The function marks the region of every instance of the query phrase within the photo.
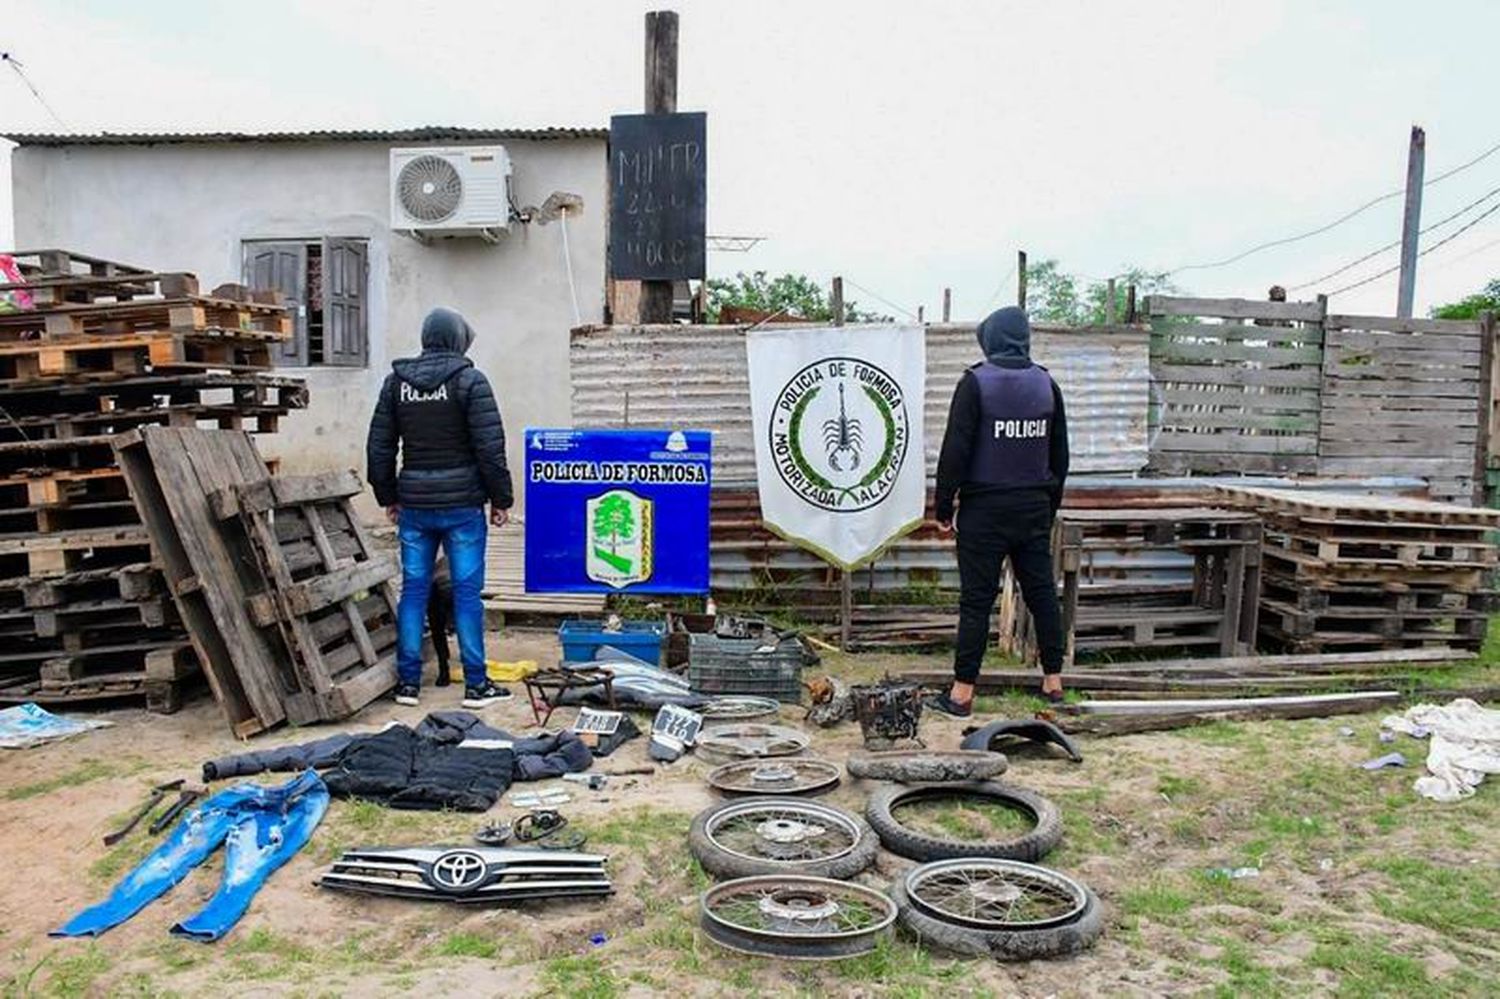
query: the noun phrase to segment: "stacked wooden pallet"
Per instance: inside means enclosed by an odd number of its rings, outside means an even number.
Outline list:
[[[25,282],[0,285],[0,297],[12,310],[0,312],[0,633],[10,637],[0,655],[0,701],[64,702],[143,695],[152,709],[175,710],[183,682],[197,671],[188,639],[152,557],[149,541],[111,448],[111,435],[146,425],[242,427],[260,432],[275,431],[280,416],[307,403],[304,383],[268,373],[271,345],[290,335],[291,323],[282,307],[231,285],[204,297],[191,274],[166,274],[60,251],[13,254]]]
[[[1394,649],[1441,645],[1477,650],[1483,642],[1488,616],[1496,608],[1496,595],[1488,583],[1496,562],[1496,549],[1486,535],[1500,523],[1500,511],[1421,500],[1339,493],[1220,487],[1227,502],[1258,513],[1266,524],[1260,618],[1262,635],[1292,652],[1315,652],[1351,649]]]
[[[390,582],[399,572],[394,556],[377,550],[350,504],[363,485],[352,471],[297,477],[273,476],[244,432],[148,426],[116,437],[115,447],[174,599],[223,713],[237,735],[248,736],[287,721],[299,723],[346,718],[395,684],[396,603]]]
[[[1255,514],[1214,508],[1163,508],[1155,509],[1065,509],[1059,513],[1053,540],[1066,642],[1065,663],[1071,666],[1079,653],[1112,653],[1169,648],[1203,651],[1224,656],[1244,654],[1253,648],[1260,569],[1261,527]],[[1022,605],[1016,581],[1008,567],[1001,602],[1000,632],[1004,646],[1031,659],[1037,654],[1034,625]]]

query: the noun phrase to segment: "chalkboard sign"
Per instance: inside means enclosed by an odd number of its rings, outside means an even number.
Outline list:
[[[706,113],[619,115],[611,117],[610,144],[610,276],[616,279],[637,280],[702,279],[705,275],[706,165]]]

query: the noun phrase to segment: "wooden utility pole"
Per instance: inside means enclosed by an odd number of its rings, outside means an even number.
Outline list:
[[[1412,126],[1410,138],[1401,247],[1400,276],[1398,289],[1397,318],[1411,318],[1413,310],[1425,158],[1425,131],[1419,126]]]
[[[677,107],[678,15],[676,11],[654,11],[645,14],[644,111],[649,114],[675,113]],[[670,281],[642,281],[639,307],[641,323],[671,323],[673,318],[674,283]]]
[[[1116,299],[1116,280],[1111,276],[1106,283],[1105,320],[1107,324],[1112,325],[1116,324],[1118,320],[1118,313]]]
[[[1018,263],[1017,267],[1018,281],[1017,304],[1023,311],[1026,307],[1027,289],[1027,253],[1021,249],[1018,253]]]
[[[951,318],[951,288],[944,288],[943,292],[942,307],[942,322],[945,324],[949,323]]]
[[[845,652],[849,651],[852,633],[852,574],[847,570],[841,570],[840,613],[840,648]],[[841,326],[845,325],[843,285],[842,276],[835,276],[832,281],[831,304],[833,326]]]

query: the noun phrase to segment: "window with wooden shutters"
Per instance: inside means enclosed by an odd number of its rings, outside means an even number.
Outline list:
[[[323,240],[322,267],[322,301],[324,340],[324,363],[339,366],[363,367],[366,363],[367,355],[368,326],[366,297],[368,284],[367,244],[364,240],[334,239]]]
[[[328,237],[316,240],[256,240],[243,243],[244,282],[252,287],[280,290],[295,316],[293,339],[280,345],[275,356],[280,366],[320,366],[364,367],[368,360],[368,240]]]

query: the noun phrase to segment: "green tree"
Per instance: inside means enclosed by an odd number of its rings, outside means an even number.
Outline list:
[[[708,289],[706,311],[710,321],[717,322],[724,306],[735,306],[819,322],[831,321],[833,317],[832,307],[823,288],[804,274],[786,274],[770,277],[765,270],[750,273],[738,272],[733,279],[710,278],[707,283]],[[869,322],[888,321],[892,318],[858,309],[857,303],[845,300],[845,322]]]
[[[1488,311],[1500,314],[1500,278],[1496,278],[1488,283],[1482,291],[1468,296],[1460,301],[1434,307],[1430,312],[1431,318],[1460,320],[1477,318],[1482,312]]]
[[[1027,289],[1028,311],[1033,320],[1071,325],[1101,324],[1107,321],[1106,301],[1108,296],[1108,281],[1089,281],[1085,283],[1078,277],[1064,272],[1056,260],[1049,258],[1027,265]],[[1165,272],[1152,272],[1139,267],[1128,267],[1115,278],[1115,313],[1120,319],[1124,319],[1128,290],[1131,285],[1136,286],[1138,299],[1149,294],[1172,294],[1180,291]]]
[[[604,498],[595,510],[594,521],[594,532],[597,537],[608,537],[610,554],[617,554],[619,541],[633,539],[635,531],[635,523],[633,507],[625,497],[618,495],[611,495]]]

